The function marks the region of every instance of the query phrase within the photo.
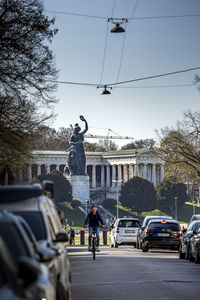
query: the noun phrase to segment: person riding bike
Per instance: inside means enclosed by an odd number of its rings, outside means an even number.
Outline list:
[[[99,234],[100,229],[99,226],[102,225],[100,226],[104,227],[104,223],[102,218],[95,205],[94,204],[91,208],[91,212],[88,214],[84,224],[84,228],[85,226],[86,228],[89,223],[89,241],[88,251],[91,251],[91,239],[94,227],[95,229],[95,230],[97,238],[97,249],[98,253],[100,251],[99,248],[100,241]]]

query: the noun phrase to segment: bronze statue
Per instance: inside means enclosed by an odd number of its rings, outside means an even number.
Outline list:
[[[68,162],[69,170],[71,175],[87,175],[85,172],[86,160],[84,148],[83,143],[84,139],[84,135],[87,131],[88,130],[88,126],[87,122],[83,116],[80,116],[81,121],[85,122],[85,130],[81,132],[81,129],[78,123],[75,124],[75,127],[73,135],[72,135],[70,143],[71,147],[65,151],[69,152]]]

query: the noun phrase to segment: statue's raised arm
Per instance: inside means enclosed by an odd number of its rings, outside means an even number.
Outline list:
[[[85,122],[85,130],[84,130],[80,133],[84,135],[88,130],[88,124],[84,117],[81,115],[80,116],[81,121]]]

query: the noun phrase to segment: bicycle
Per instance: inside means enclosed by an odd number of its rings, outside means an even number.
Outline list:
[[[91,238],[91,246],[92,250],[91,251],[93,256],[93,260],[97,259],[96,258],[96,254],[97,242],[96,227],[95,225],[93,228],[93,230]],[[87,227],[89,227],[88,225]],[[101,227],[100,225],[99,227]]]

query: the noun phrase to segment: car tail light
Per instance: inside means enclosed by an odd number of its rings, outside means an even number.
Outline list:
[[[145,233],[154,233],[155,231],[156,230],[146,229],[145,228]]]
[[[182,233],[182,231],[174,231],[175,234],[181,235]]]
[[[116,231],[116,233],[119,233],[119,228],[117,228]]]
[[[161,224],[167,224],[167,222],[161,222]]]

